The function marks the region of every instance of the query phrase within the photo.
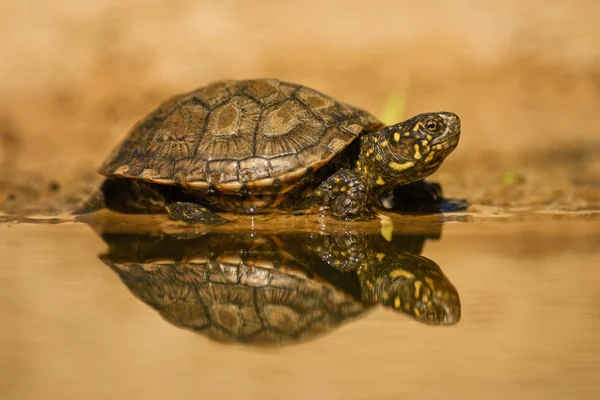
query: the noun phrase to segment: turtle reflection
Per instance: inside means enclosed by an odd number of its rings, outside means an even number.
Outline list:
[[[165,234],[146,235],[105,233],[101,236],[109,245],[109,251],[99,257],[111,267],[136,296],[155,309],[169,322],[205,335],[217,341],[272,345],[278,345],[310,339],[332,330],[344,322],[360,316],[379,303],[428,324],[439,325],[456,324],[460,319],[461,308],[458,293],[436,263],[419,255],[426,236],[395,236],[390,243],[381,236],[358,233],[313,233],[300,232],[277,234],[211,232],[191,237],[177,237]]]

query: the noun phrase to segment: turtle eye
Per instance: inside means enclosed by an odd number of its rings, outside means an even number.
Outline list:
[[[424,125],[427,131],[429,131],[431,133],[436,133],[440,131],[441,129],[441,125],[437,120],[433,119],[428,119],[425,123]]]

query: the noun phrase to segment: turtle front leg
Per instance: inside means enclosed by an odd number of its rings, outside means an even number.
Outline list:
[[[318,207],[328,207],[333,217],[337,219],[348,221],[365,221],[374,219],[377,216],[367,208],[367,203],[368,197],[366,189],[366,183],[358,173],[352,170],[346,169],[340,169],[326,180],[317,188],[313,194],[313,204]]]
[[[193,202],[173,202],[166,205],[166,209],[168,213],[168,219],[176,221],[181,221],[186,223],[212,225],[218,225],[229,221],[205,207]]]
[[[319,235],[319,239],[320,243],[314,247],[321,247],[323,251],[319,251],[319,256],[324,262],[342,272],[354,271],[365,265],[367,258],[366,233],[347,233],[332,235]]]

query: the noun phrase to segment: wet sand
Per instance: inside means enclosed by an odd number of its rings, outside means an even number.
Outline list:
[[[462,301],[462,320],[453,326],[429,326],[380,306],[365,315],[309,342],[271,349],[217,343],[201,335],[174,326],[133,295],[114,272],[96,257],[107,249],[100,237],[85,223],[39,225],[8,222],[0,225],[0,251],[5,261],[0,271],[1,320],[0,349],[1,359],[0,392],[5,399],[57,398],[68,399],[197,397],[242,398],[316,398],[381,399],[405,397],[519,399],[596,398],[600,393],[596,373],[600,367],[598,295],[600,229],[597,221],[565,216],[562,221],[504,222],[489,219],[475,223],[445,223],[440,240],[427,240],[422,255],[435,261],[454,284]],[[403,230],[396,224],[395,236]]]

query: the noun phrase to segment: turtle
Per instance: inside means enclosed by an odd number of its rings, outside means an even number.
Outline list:
[[[402,122],[387,126],[367,111],[342,102],[307,86],[270,78],[215,81],[195,90],[169,98],[134,126],[97,170],[106,177],[101,186],[74,213],[84,214],[106,207],[120,211],[143,212],[167,212],[169,219],[191,223],[217,224],[226,222],[219,212],[243,214],[282,213],[302,214],[328,211],[336,220],[363,221],[376,218],[372,208],[380,204],[381,197],[407,185],[423,187],[423,179],[437,170],[443,161],[458,145],[460,134],[460,118],[455,114],[447,111],[422,113]]]
[[[211,231],[191,236],[178,236],[159,234],[103,233],[102,237],[110,248],[99,258],[115,272],[134,295],[153,308],[166,320],[178,327],[187,329],[219,342],[274,346],[304,342],[331,332],[343,324],[363,316],[378,304],[430,325],[454,325],[460,320],[461,307],[457,291],[435,262],[412,252],[425,240],[423,236],[387,242],[381,236],[367,235],[358,232],[342,233],[290,232],[275,234],[264,232],[241,232],[235,235],[228,232]],[[343,263],[352,257],[361,262]]]

